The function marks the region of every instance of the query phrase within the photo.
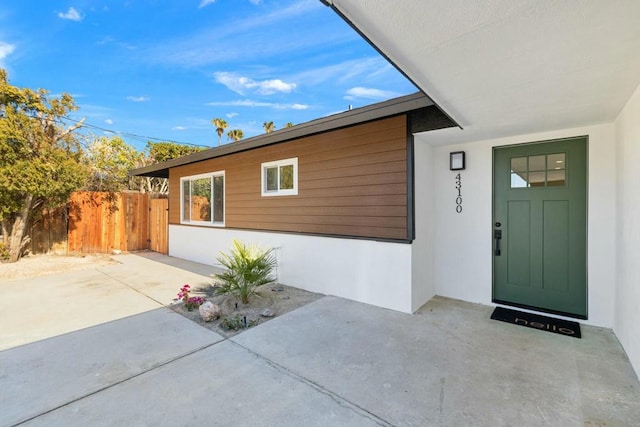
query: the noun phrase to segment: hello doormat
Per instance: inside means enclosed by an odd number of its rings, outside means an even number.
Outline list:
[[[513,310],[501,307],[496,307],[491,316],[492,319],[540,330],[578,338],[581,338],[580,324],[576,322],[563,320],[540,315]]]

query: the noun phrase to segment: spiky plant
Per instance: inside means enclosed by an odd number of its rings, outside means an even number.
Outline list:
[[[234,240],[234,246],[228,254],[223,252],[217,258],[218,262],[227,270],[220,274],[213,275],[215,281],[218,286],[217,291],[218,294],[230,294],[236,297],[244,304],[248,304],[250,297],[256,293],[256,289],[260,286],[274,282],[275,278],[272,273],[276,265],[276,260],[272,249],[264,249],[254,244],[248,246],[242,242]]]

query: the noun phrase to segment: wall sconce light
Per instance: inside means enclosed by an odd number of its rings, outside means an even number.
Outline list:
[[[465,168],[465,152],[463,151],[460,151],[456,152],[451,152],[450,155],[450,170],[454,171],[455,170],[464,170]]]

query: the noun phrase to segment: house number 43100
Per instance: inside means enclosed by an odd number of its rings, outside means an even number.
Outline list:
[[[456,208],[455,208],[457,213],[461,213],[463,208],[462,208],[461,179],[461,175],[462,174],[458,173],[455,178],[455,182],[456,186],[455,187],[457,191],[456,204]]]

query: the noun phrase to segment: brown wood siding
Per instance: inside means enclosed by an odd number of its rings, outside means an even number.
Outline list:
[[[403,240],[408,239],[407,220],[407,125],[405,115],[377,121],[207,160],[170,169],[169,185],[169,223],[180,224],[180,177],[225,170],[225,226],[231,228],[294,232],[384,239]],[[298,157],[298,195],[261,197],[261,163],[285,159]]]

